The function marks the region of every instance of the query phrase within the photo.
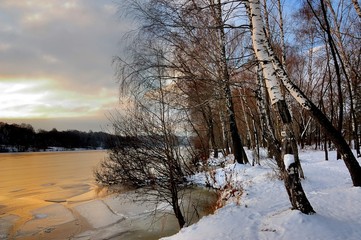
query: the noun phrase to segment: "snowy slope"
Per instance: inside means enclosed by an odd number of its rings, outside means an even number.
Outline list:
[[[294,240],[317,239],[338,239],[343,240],[350,239],[361,240],[361,188],[352,187],[352,183],[350,177],[343,161],[336,161],[335,152],[330,153],[330,161],[325,161],[323,152],[309,150],[300,152],[300,157],[306,178],[302,183],[310,202],[317,213],[309,216],[290,209],[290,204],[282,181],[278,180],[269,164],[266,160],[262,162],[262,166],[254,166],[229,165],[224,169],[218,169],[215,175],[216,185],[222,186],[228,182],[234,187],[243,188],[243,195],[239,198],[235,197],[214,214],[203,218],[197,223],[181,230],[177,235],[162,239],[175,240],[220,239],[224,240],[247,239],[290,239]],[[205,180],[200,174],[195,180],[200,181]],[[225,181],[227,175],[229,180]]]

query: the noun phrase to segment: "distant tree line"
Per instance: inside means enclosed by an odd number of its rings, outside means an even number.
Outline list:
[[[32,125],[23,123],[21,124],[9,124],[0,122],[0,152],[4,152],[17,151],[21,152],[30,151],[45,151],[55,147],[58,149],[73,149],[77,148],[94,149],[108,149],[116,136],[103,132],[83,132],[75,130],[59,131],[54,128],[49,131],[42,130],[42,129],[35,131]]]

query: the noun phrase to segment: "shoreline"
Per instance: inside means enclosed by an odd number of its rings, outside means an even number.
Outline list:
[[[0,152],[0,156],[2,154],[18,154],[35,153],[54,153],[59,152],[63,153],[70,152],[80,152],[97,151],[106,151],[110,149],[101,148],[97,149],[85,148],[78,148],[72,149],[58,148],[53,150],[52,149],[48,149],[44,151],[45,150],[39,151],[16,151]]]

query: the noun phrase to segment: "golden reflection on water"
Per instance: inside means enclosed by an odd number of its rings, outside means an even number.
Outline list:
[[[9,212],[19,210],[19,208],[32,208],[32,206],[47,205],[47,202],[60,202],[65,201],[73,197],[88,193],[86,197],[92,198],[90,191],[94,188],[93,169],[98,163],[106,157],[106,151],[82,151],[80,152],[57,152],[0,154],[0,216]]]

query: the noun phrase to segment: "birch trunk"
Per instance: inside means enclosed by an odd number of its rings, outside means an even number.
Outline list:
[[[261,118],[262,126],[262,132],[266,140],[269,153],[269,157],[273,158],[274,156],[279,169],[284,169],[283,162],[281,158],[281,146],[280,141],[276,138],[275,131],[270,118],[270,112],[268,108],[267,100],[268,96],[266,91],[266,87],[264,85],[263,77],[260,69],[257,69],[257,78],[258,88],[257,103]]]
[[[245,3],[252,26],[252,41],[255,54],[261,65],[263,72],[263,74],[269,94],[271,98],[271,103],[276,104],[284,126],[285,132],[283,135],[285,138],[283,142],[283,166],[282,171],[284,175],[283,180],[293,209],[297,209],[306,214],[311,214],[315,213],[304,192],[299,178],[298,165],[294,162],[294,158],[291,144],[287,144],[290,139],[288,134],[292,120],[285,101],[281,93],[280,84],[277,78],[277,74],[274,67],[273,63],[267,48],[268,40],[266,36],[263,24],[263,20],[261,14],[261,6],[258,0],[251,0]],[[292,155],[292,163],[286,160],[291,159]]]
[[[303,213],[308,214],[314,214],[315,212],[307,198],[302,187],[299,176],[298,167],[297,163],[295,162],[291,140],[289,135],[285,134],[283,141],[283,159],[285,167],[285,172],[286,172],[284,181],[289,198],[293,208],[299,210]]]
[[[220,121],[221,125],[222,133],[223,146],[225,150],[223,150],[223,155],[226,156],[230,154],[229,133],[228,135],[228,131],[229,132],[226,126],[226,120],[224,114],[224,113],[221,109],[220,112]]]
[[[269,18],[267,3],[268,0],[263,0],[264,15],[265,25],[266,36],[269,37],[270,37],[270,33]]]
[[[338,102],[339,107],[338,122],[337,130],[341,132],[343,126],[344,104],[342,87],[341,70],[337,56],[335,43],[334,42],[331,32],[331,27],[329,21],[328,22],[327,10],[325,6],[324,1],[320,1],[321,9],[323,14],[323,18],[325,26],[324,31],[326,32],[327,36],[327,42],[330,48],[332,58],[334,63],[334,67],[337,79]],[[337,152],[337,159],[341,159],[341,154],[338,149]]]
[[[265,43],[268,47],[268,51],[271,59],[268,61],[271,61],[278,77],[282,82],[284,86],[287,90],[295,99],[302,107],[309,111],[313,118],[321,125],[331,141],[332,141],[340,152],[343,158],[345,164],[349,172],[354,186],[361,187],[361,168],[359,164],[349,146],[342,135],[340,131],[337,130],[323,112],[311,101],[307,97],[290,79],[286,72],[283,68],[279,61],[276,57],[270,44],[266,38],[264,38],[265,34],[262,30],[258,30],[257,36],[263,38],[261,42]],[[258,17],[259,18],[251,17],[255,20],[261,21],[258,25],[258,27],[262,26],[262,19]],[[249,1],[249,3],[259,3],[259,0]],[[254,32],[253,35],[257,35]],[[252,27],[255,29],[255,26]]]
[[[246,145],[248,148],[249,149],[254,149],[254,147],[255,145],[253,140],[252,139],[251,129],[250,129],[248,117],[247,115],[248,115],[246,110],[245,105],[246,100],[240,89],[238,89],[239,96],[243,113],[244,120],[246,125],[247,132],[246,136],[247,135],[246,141],[247,141]],[[251,112],[250,110],[250,114],[252,114]]]
[[[286,55],[284,35],[283,13],[282,7],[281,0],[277,0],[277,5],[279,17],[280,38],[281,56],[281,64],[285,65],[286,61]],[[290,133],[291,145],[292,145],[293,153],[295,160],[295,162],[298,166],[299,174],[300,178],[304,179],[304,173],[299,159],[298,148],[294,133],[294,132],[291,125],[289,129]]]

